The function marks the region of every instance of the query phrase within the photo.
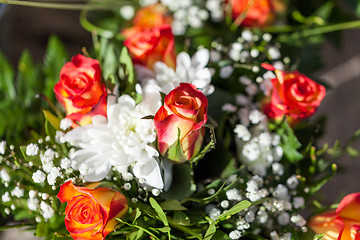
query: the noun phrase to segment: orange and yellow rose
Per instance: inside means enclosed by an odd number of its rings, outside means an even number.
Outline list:
[[[307,117],[313,114],[325,96],[326,92],[325,87],[315,82],[299,72],[284,72],[276,69],[272,66],[268,64],[262,64],[263,67],[268,70],[275,71],[276,77],[271,80],[273,86],[271,98],[270,102],[266,102],[263,106],[264,113],[271,118],[277,118],[287,116],[294,120]]]
[[[284,11],[285,5],[279,0],[229,0],[232,12],[232,16],[236,24],[243,26],[250,27],[262,27],[266,25],[270,24],[274,21],[276,13]]]
[[[175,67],[176,55],[174,46],[175,42],[173,34],[170,25],[163,25],[163,26],[145,29],[137,31],[132,34],[124,41],[124,45],[128,48],[130,55],[134,63],[137,64],[143,65],[151,69],[153,68],[155,62],[159,61],[163,62],[170,67]]]
[[[193,85],[188,83],[181,83],[180,86],[171,91],[164,99],[164,105],[159,109],[154,118],[154,121],[157,132],[159,152],[164,155],[168,152],[168,158],[177,162],[183,162],[192,158],[200,151],[204,135],[204,130],[203,126],[207,121],[207,113],[208,101],[204,94]],[[182,151],[178,151],[179,147]]]
[[[337,209],[332,211],[326,212],[312,217],[308,223],[309,227],[315,232],[319,234],[324,234],[323,239],[328,240],[360,240],[360,193],[354,193],[346,196],[340,203]]]
[[[66,63],[60,71],[60,79],[54,88],[55,95],[58,101],[65,107],[66,113],[66,117],[83,125],[90,123],[93,116],[98,115],[102,115],[106,116],[106,106],[107,108],[106,99],[107,95],[105,86],[101,81],[101,72],[99,63],[97,60],[78,54],[72,58],[71,62]]]
[[[104,240],[107,234],[113,231],[117,223],[116,218],[120,218],[124,216],[128,209],[128,205],[127,200],[124,195],[111,189],[101,187],[95,188],[78,187],[73,185],[72,181],[68,181],[61,186],[57,196],[62,203],[67,202],[67,205],[65,211],[65,225],[71,236],[75,240]]]

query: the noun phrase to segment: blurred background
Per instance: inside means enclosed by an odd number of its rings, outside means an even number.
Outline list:
[[[351,137],[354,132],[360,127],[360,29],[342,31],[342,44],[338,46],[326,41],[321,48],[321,53],[325,66],[313,75],[318,79],[322,79],[331,87],[314,118],[326,114],[327,118],[326,133],[321,140],[321,144],[327,142],[331,147],[336,139],[344,142]],[[44,55],[48,39],[53,34],[57,35],[66,46],[70,56],[80,53],[83,47],[91,47],[91,35],[79,25],[79,11],[54,10],[28,7],[0,5],[0,49],[9,60],[12,65],[16,66],[22,51],[28,49],[35,61],[41,62]],[[360,191],[360,159],[344,156],[336,161],[340,167],[338,173],[333,180],[323,187],[318,200],[325,204],[331,204],[340,201],[346,194]],[[25,233],[18,230],[13,230],[0,233],[0,240],[22,239],[27,240],[36,239],[32,233]],[[355,148],[360,150],[360,143],[356,142]]]

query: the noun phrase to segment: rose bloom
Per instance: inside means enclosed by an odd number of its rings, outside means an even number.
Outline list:
[[[167,156],[171,159],[178,162],[183,162],[192,158],[198,153],[201,147],[205,131],[202,126],[207,122],[207,113],[208,101],[201,91],[197,90],[194,85],[187,83],[180,83],[180,86],[171,91],[165,98],[163,106],[159,109],[154,118],[154,121],[157,132],[159,151],[163,156],[168,151],[173,151],[177,152],[180,143],[182,153],[175,156]]]
[[[81,125],[84,125],[90,123],[93,116],[98,115],[106,116],[106,99],[107,95],[105,85],[101,83],[101,73],[100,66],[97,60],[78,54],[72,58],[72,61],[65,64],[60,72],[60,79],[54,88],[55,95],[57,99],[66,109],[66,118],[76,121]]]
[[[273,87],[270,103],[265,103],[263,107],[264,113],[271,118],[278,118],[286,115],[295,120],[307,117],[313,114],[318,106],[319,106],[324,97],[326,92],[325,87],[315,82],[299,72],[284,72],[276,69],[272,66],[268,64],[261,64],[265,69],[275,71],[276,76],[277,77],[271,80]]]
[[[159,3],[154,3],[156,4],[149,5],[143,8],[136,12],[136,14],[132,22],[133,23],[133,27],[127,28],[122,31],[122,34],[127,37],[139,31],[146,29],[163,26],[164,25],[171,25],[172,21],[172,19],[170,15],[168,15],[168,11],[166,7],[163,5]]]
[[[152,69],[155,62],[159,61],[163,62],[170,67],[175,68],[176,55],[174,45],[175,41],[170,25],[163,25],[163,26],[146,29],[136,32],[128,37],[124,42],[124,44],[128,49],[134,63],[146,66],[150,69]]]
[[[360,193],[354,193],[346,196],[343,199],[336,210],[326,212],[312,217],[308,223],[309,227],[315,232],[319,234],[324,234],[324,240],[360,240]]]
[[[275,14],[284,11],[285,7],[281,0],[229,0],[232,8],[232,16],[236,23],[238,18],[242,18],[241,14],[243,13],[246,14],[242,20],[240,25],[250,27],[260,27],[264,26],[273,22],[275,18]]]
[[[78,187],[73,185],[72,181],[68,181],[61,186],[57,196],[62,203],[67,202],[67,205],[65,211],[65,225],[71,236],[75,240],[103,240],[107,234],[113,231],[117,223],[116,218],[120,218],[125,215],[128,209],[128,205],[127,200],[124,195],[111,189],[100,187],[94,189],[93,187],[99,184],[93,184],[93,186],[88,188],[84,187]]]

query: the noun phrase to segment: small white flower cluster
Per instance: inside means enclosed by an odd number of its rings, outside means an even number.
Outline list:
[[[0,155],[4,155],[6,150],[6,141],[1,141],[0,144]]]
[[[175,35],[183,35],[186,31],[188,27],[197,28],[203,27],[204,21],[208,20],[209,16],[209,12],[205,9],[199,6],[196,0],[161,0],[161,3],[169,8],[169,10],[173,12],[173,17],[172,30]]]

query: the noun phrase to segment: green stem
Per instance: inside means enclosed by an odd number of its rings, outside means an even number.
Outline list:
[[[32,1],[12,0],[0,0],[0,3],[11,4],[15,5],[26,6],[44,8],[54,9],[69,10],[81,10],[85,9],[90,10],[113,10],[115,6],[111,5],[107,5],[89,4],[78,4],[58,3],[40,2]]]
[[[360,20],[358,20],[356,21],[346,22],[342,23],[329,25],[312,29],[308,29],[304,30],[301,32],[301,36],[305,37],[332,32],[337,31],[349,29],[360,28]]]
[[[199,234],[195,232],[189,228],[188,228],[185,226],[181,225],[177,223],[172,219],[168,217],[167,216],[168,222],[172,227],[173,227],[183,232],[190,234],[190,235],[195,237],[199,239],[203,239],[203,237]]]

